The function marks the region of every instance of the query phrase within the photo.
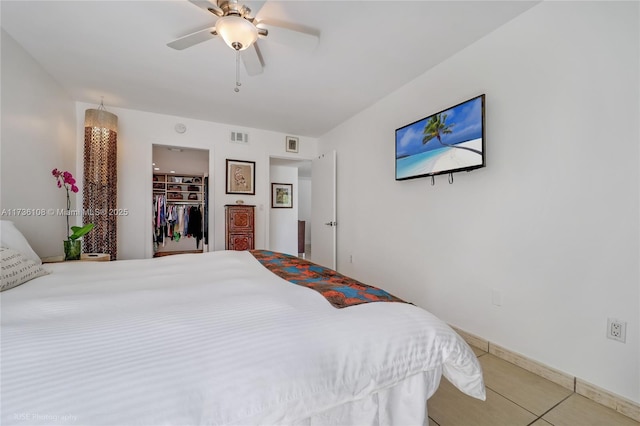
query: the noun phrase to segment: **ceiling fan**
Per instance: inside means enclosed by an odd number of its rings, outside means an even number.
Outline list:
[[[189,2],[212,14],[215,18],[215,25],[199,31],[186,35],[167,44],[171,49],[182,50],[220,35],[227,45],[237,52],[237,80],[238,76],[239,57],[241,57],[248,75],[253,76],[263,72],[264,63],[257,44],[258,38],[263,38],[302,49],[311,50],[317,45],[319,38],[318,32],[306,27],[273,19],[261,20],[257,17],[259,10],[254,14],[250,8],[243,4],[239,4],[237,0],[189,0]],[[252,1],[251,4],[258,9],[262,8],[264,1]],[[241,85],[237,81],[237,86]]]

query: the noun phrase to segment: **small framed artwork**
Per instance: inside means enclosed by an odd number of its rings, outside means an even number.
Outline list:
[[[293,194],[292,191],[292,184],[272,183],[272,208],[293,208],[292,199]]]
[[[298,145],[299,141],[297,137],[287,136],[286,139],[286,150],[287,152],[291,152],[298,153]]]
[[[234,160],[228,159],[226,161],[226,194],[236,194],[255,195],[255,162],[251,161]]]

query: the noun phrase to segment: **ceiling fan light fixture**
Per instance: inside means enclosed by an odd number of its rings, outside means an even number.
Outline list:
[[[221,35],[226,44],[233,49],[238,51],[247,49],[249,47],[257,40],[258,34],[258,30],[254,24],[239,16],[230,15],[219,18],[216,23],[216,32]]]

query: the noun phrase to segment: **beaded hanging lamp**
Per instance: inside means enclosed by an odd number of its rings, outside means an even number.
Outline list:
[[[94,223],[94,229],[83,237],[83,251],[87,253],[107,253],[111,255],[111,260],[116,260],[117,254],[117,115],[107,112],[102,101],[97,109],[86,109],[85,116],[84,150],[83,223]]]

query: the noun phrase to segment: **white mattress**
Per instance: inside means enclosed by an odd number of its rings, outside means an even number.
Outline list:
[[[465,342],[444,323],[424,310],[410,304],[380,302],[335,309],[317,292],[287,282],[268,271],[247,252],[229,251],[113,262],[77,262],[45,265],[52,273],[1,294],[1,404],[3,425],[54,424],[83,425],[242,425],[269,424],[425,424],[425,400],[436,390],[441,372],[463,392],[484,400],[485,392],[479,362]]]

